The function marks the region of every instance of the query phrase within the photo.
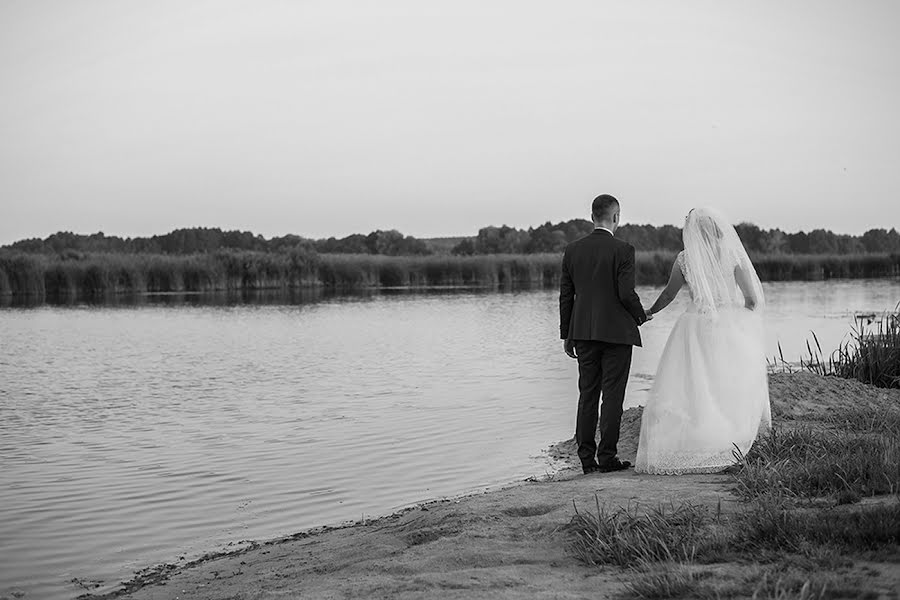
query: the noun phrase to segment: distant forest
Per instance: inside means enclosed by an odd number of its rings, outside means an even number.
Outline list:
[[[216,228],[188,228],[150,237],[124,238],[97,233],[88,235],[60,232],[43,239],[33,238],[12,243],[2,249],[34,254],[77,256],[82,253],[154,254],[185,255],[235,250],[279,253],[300,250],[317,254],[362,254],[396,256],[416,256],[436,254],[473,255],[559,253],[570,242],[592,231],[591,221],[576,219],[554,224],[549,222],[526,230],[506,226],[482,228],[474,237],[423,239],[407,236],[395,230],[356,234],[339,239],[333,238],[316,240],[290,235],[268,239],[250,232],[226,231]],[[777,229],[764,230],[753,224],[741,223],[735,227],[749,253],[759,255],[900,253],[900,233],[895,229],[870,229],[860,236],[838,234],[822,229],[805,232],[787,233]],[[682,247],[681,229],[671,225],[628,225],[620,226],[616,234],[642,251],[679,251]]]

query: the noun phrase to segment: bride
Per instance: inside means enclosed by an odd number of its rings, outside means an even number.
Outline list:
[[[759,278],[735,230],[721,214],[710,208],[696,208],[688,214],[683,232],[684,250],[677,257],[668,283],[648,312],[657,314],[673,301],[681,287],[686,284],[691,298],[691,305],[678,319],[671,332],[661,357],[650,395],[643,412],[635,471],[656,474],[704,473],[721,471],[735,462],[735,450],[746,453],[760,432],[770,428],[771,420],[761,314],[764,298]]]

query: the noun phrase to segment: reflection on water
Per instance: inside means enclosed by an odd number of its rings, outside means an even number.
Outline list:
[[[408,288],[376,288],[342,289],[319,287],[201,292],[167,292],[132,294],[110,294],[82,297],[68,296],[44,299],[38,296],[16,295],[0,295],[0,308],[38,308],[47,306],[66,307],[81,306],[111,308],[163,305],[168,306],[232,306],[249,304],[256,305],[289,305],[308,304],[326,301],[333,302],[350,302],[380,297],[457,295],[461,293],[479,295],[502,293],[520,293],[537,289],[528,284],[511,287],[478,286],[472,287],[459,286]]]
[[[282,297],[150,296],[107,305],[46,306],[0,309],[0,537],[3,541],[0,596],[18,589],[32,597],[69,598],[85,591],[71,581],[103,581],[97,590],[108,590],[139,568],[184,556],[188,559],[235,541],[270,538],[318,525],[386,513],[403,505],[545,473],[550,467],[540,450],[571,435],[574,424],[577,366],[560,350],[556,291],[501,293],[458,291],[402,292]],[[777,341],[799,357],[809,330],[815,330],[824,345],[840,343],[855,312],[891,309],[900,297],[898,281],[769,284],[769,345],[774,355]],[[627,403],[643,402],[668,332],[687,302],[683,294],[671,308],[643,327],[644,347],[636,352]],[[659,289],[638,290],[647,305]]]
[[[246,304],[281,305],[307,304],[332,299],[368,298],[377,295],[390,295],[396,293],[409,293],[409,290],[379,290],[365,289],[350,291],[341,291],[319,287],[305,287],[303,288],[248,290],[205,292],[200,293],[186,292],[132,294],[111,294],[83,297],[67,296],[45,300],[35,296],[0,296],[0,307],[35,308],[47,305],[57,306],[133,307],[158,305],[179,306],[225,306]]]

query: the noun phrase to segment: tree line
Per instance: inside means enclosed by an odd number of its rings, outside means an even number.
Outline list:
[[[734,226],[748,252],[755,254],[855,254],[900,252],[900,233],[895,229],[870,229],[860,236],[838,234],[822,229],[805,232],[787,233],[779,229],[764,230],[753,224],[743,223]],[[555,224],[548,222],[538,227],[524,230],[504,226],[482,228],[475,237],[462,240],[451,250],[456,254],[523,254],[554,252],[561,252],[568,243],[591,232],[594,226],[590,221],[577,219]],[[670,225],[657,226],[624,224],[617,229],[616,236],[632,244],[637,250],[677,252],[683,248],[681,228]]]
[[[247,231],[224,231],[218,228],[180,228],[166,234],[149,237],[125,238],[98,233],[87,235],[60,231],[43,239],[35,238],[18,241],[2,248],[28,253],[70,256],[74,258],[83,253],[105,253],[185,255],[231,250],[281,253],[290,251],[314,254],[360,254],[394,256],[420,256],[445,252],[423,239],[407,236],[395,230],[350,235],[343,238],[311,239],[295,235],[267,238]],[[835,233],[822,229],[789,233],[776,229],[765,230],[751,223],[740,223],[735,228],[749,253],[767,255],[900,253],[900,233],[895,229],[871,229],[859,236]],[[549,222],[537,227],[519,229],[507,226],[481,228],[476,236],[463,238],[448,250],[455,255],[525,254],[558,253],[570,242],[591,232],[594,225],[588,220],[575,219],[554,224]],[[616,235],[634,245],[637,250],[676,252],[682,248],[681,229],[672,225],[639,225],[625,224],[618,229]]]
[[[378,230],[365,235],[354,234],[341,239],[332,238],[314,240],[291,234],[267,239],[261,235],[255,235],[248,231],[224,231],[218,228],[197,227],[178,229],[166,234],[149,237],[124,238],[106,235],[102,232],[86,235],[69,232],[58,232],[44,239],[34,238],[15,242],[2,248],[34,254],[100,253],[185,255],[232,250],[279,253],[301,249],[308,252],[326,254],[338,253],[401,256],[424,255],[432,253],[425,241],[404,235],[395,230],[386,231]]]

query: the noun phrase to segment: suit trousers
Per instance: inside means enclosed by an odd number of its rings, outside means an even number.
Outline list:
[[[596,457],[597,463],[602,465],[616,457],[626,385],[631,363],[633,346],[626,344],[616,344],[598,341],[573,340],[579,368],[579,396],[576,426],[576,439],[579,457],[583,465],[591,465]],[[598,424],[598,408],[600,441],[598,446],[595,438]]]

